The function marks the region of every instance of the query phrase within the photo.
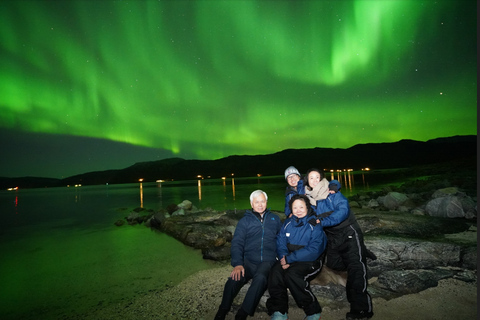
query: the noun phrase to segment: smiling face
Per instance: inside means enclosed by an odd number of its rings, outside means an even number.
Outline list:
[[[300,177],[296,174],[292,174],[287,177],[287,183],[292,187],[297,187],[298,182],[300,179]]]
[[[311,171],[308,175],[308,183],[311,188],[315,188],[316,185],[320,182],[321,178],[320,173],[316,171]]]
[[[305,217],[307,214],[307,206],[304,200],[302,199],[296,199],[292,204],[292,212],[296,217],[301,218]]]
[[[267,205],[267,201],[265,195],[261,193],[252,200],[251,205],[254,211],[258,212],[259,213],[263,213],[265,210]]]

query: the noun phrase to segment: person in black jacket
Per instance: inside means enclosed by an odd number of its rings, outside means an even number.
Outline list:
[[[351,212],[347,198],[340,192],[341,186],[337,180],[332,180],[329,185],[329,195],[326,199],[317,201],[317,220],[308,220],[313,224],[319,223],[323,228],[327,236],[328,240],[326,255],[326,266],[335,270],[347,270],[347,277],[346,288],[347,298],[350,304],[350,311],[346,315],[346,320],[363,319],[370,319],[373,315],[373,309],[372,300],[367,290],[368,283],[367,278],[367,267],[366,258],[376,259],[375,255],[366,249],[364,242],[362,231],[357,221],[353,212]]]
[[[268,276],[271,268],[276,260],[276,238],[282,224],[279,217],[267,209],[267,194],[261,190],[256,190],[250,195],[250,199],[252,210],[247,210],[244,216],[237,224],[231,244],[231,264],[234,268],[224,287],[223,298],[214,320],[220,320],[225,318],[230,309],[234,299],[242,287],[252,278],[252,282],[246,294],[241,307],[236,314],[235,319],[246,319],[248,315],[253,316],[256,308],[261,298],[267,287]]]

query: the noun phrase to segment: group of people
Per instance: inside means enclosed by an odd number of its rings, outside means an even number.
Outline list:
[[[320,320],[322,309],[310,286],[310,282],[321,270],[323,264],[334,270],[347,271],[346,292],[351,311],[346,314],[346,320],[361,319],[368,319],[373,316],[372,301],[367,289],[367,267],[366,258],[376,258],[365,246],[362,232],[350,207],[347,198],[340,193],[341,185],[337,180],[327,181],[323,172],[314,168],[309,170],[303,178],[297,169],[292,166],[285,169],[285,178],[288,183],[285,200],[285,220],[282,225],[281,219],[267,208],[268,195],[262,190],[255,190],[250,196],[251,210],[247,210],[243,218],[239,220],[231,244],[231,263],[233,270],[225,285],[222,300],[214,320],[225,319],[237,294],[246,283],[252,280],[241,306],[235,316],[236,320],[253,316],[256,308],[266,289],[270,296],[266,303],[268,313],[272,320],[288,319],[288,288],[298,307],[303,309],[307,320]]]

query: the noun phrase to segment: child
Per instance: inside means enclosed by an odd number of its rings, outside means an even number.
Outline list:
[[[307,320],[319,320],[322,308],[310,288],[309,280],[320,272],[322,265],[322,259],[327,240],[325,234],[320,226],[315,227],[308,223],[309,218],[315,217],[315,213],[311,207],[309,199],[304,195],[297,194],[293,196],[289,203],[293,216],[285,221],[277,237],[277,254],[279,259],[270,271],[268,289],[270,297],[267,301],[268,314],[272,316],[272,320],[288,319],[288,298],[287,287],[294,298],[297,305],[305,311]]]
[[[326,265],[330,268],[336,270],[347,270],[347,281],[346,286],[347,294],[347,298],[350,304],[350,311],[346,315],[346,320],[361,319],[370,319],[373,315],[372,301],[367,289],[367,270],[366,257],[370,254],[365,247],[363,238],[363,234],[349,205],[347,198],[339,192],[341,188],[340,183],[336,180],[332,180],[329,185],[329,194],[326,199],[318,201],[316,210],[318,219],[310,219],[308,223],[315,224],[319,224],[323,227],[328,239],[326,258]]]
[[[288,184],[286,190],[285,207],[284,212],[287,218],[291,217],[292,215],[289,204],[290,199],[297,194],[305,194],[305,190],[304,186],[303,181],[299,172],[294,166],[289,166],[285,171],[285,178]]]

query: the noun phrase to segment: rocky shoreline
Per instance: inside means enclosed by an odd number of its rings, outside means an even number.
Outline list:
[[[381,191],[359,194],[350,198],[350,204],[364,232],[366,245],[377,256],[377,260],[367,260],[369,271],[369,291],[373,298],[387,305],[392,301],[453,285],[458,289],[476,297],[477,267],[477,234],[476,217],[477,213],[476,196],[469,194],[463,189],[454,185],[449,181],[444,179],[435,181],[421,180],[398,188],[388,187]],[[197,292],[193,300],[185,304],[171,297],[165,298],[160,296],[147,298],[174,303],[168,315],[162,314],[161,318],[195,319],[212,318],[220,301],[224,283],[229,274],[230,243],[238,220],[243,216],[244,210],[218,212],[212,209],[198,210],[187,200],[157,212],[138,208],[122,221],[118,221],[116,225],[143,223],[149,227],[166,233],[187,245],[202,250],[204,258],[219,261],[224,267],[203,272],[188,279],[172,291],[183,296],[189,296],[181,290]],[[310,283],[325,312],[348,308],[344,287],[346,279],[346,273],[332,271],[325,267],[320,274]],[[265,302],[268,297],[267,290],[258,308],[259,313],[266,317]],[[246,286],[236,299],[233,309],[238,307],[246,290]],[[301,314],[291,298],[291,310],[296,310],[299,319]],[[442,316],[433,319],[460,318],[450,313],[450,318]],[[273,212],[284,218],[283,212]],[[199,283],[195,282],[199,279],[204,279]]]
[[[167,319],[171,320],[184,319],[209,320],[213,319],[221,300],[224,284],[231,271],[230,265],[199,272],[187,278],[178,285],[163,291],[147,293],[132,300],[119,302],[111,305],[99,306],[80,316],[68,317],[64,320],[76,320],[99,319],[108,320]],[[439,320],[462,319],[477,319],[477,282],[466,282],[451,278],[439,281],[438,286],[427,289],[419,293],[406,295],[388,300],[380,297],[374,297],[373,302],[375,314],[373,319],[403,320],[405,319],[416,320],[434,319]],[[340,301],[330,304],[321,301],[322,307],[322,320],[338,320],[345,319],[345,315],[348,311],[348,303]],[[289,320],[304,319],[304,311],[290,304],[289,313]],[[254,316],[248,319],[270,319],[264,308],[266,296],[261,302]],[[227,315],[228,320],[234,320],[234,311]],[[234,309],[238,307],[238,298]]]

